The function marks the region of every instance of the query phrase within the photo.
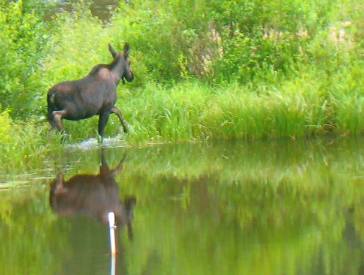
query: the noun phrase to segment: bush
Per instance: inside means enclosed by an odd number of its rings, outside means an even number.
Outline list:
[[[48,33],[46,23],[42,22],[41,17],[35,14],[35,12],[26,9],[23,5],[23,1],[12,2],[0,0],[0,50],[1,54],[0,63],[0,73],[2,81],[0,81],[0,91],[1,105],[3,109],[8,109],[10,113],[13,117],[25,118],[30,113],[35,113],[39,112],[38,102],[43,95],[40,86],[39,79],[35,79],[33,76],[38,69],[44,56],[48,38]]]
[[[285,136],[304,136],[335,131],[355,134],[363,132],[361,82],[362,65],[359,61],[363,52],[363,34],[360,29],[364,22],[360,14],[364,7],[358,0],[351,0],[344,3],[337,1],[288,0],[284,1],[256,0],[251,1],[191,0],[132,1],[128,6],[123,0],[110,22],[105,23],[92,16],[87,5],[81,4],[75,6],[72,12],[59,13],[49,17],[50,21],[44,22],[41,2],[33,0],[36,10],[20,1],[10,3],[0,0],[0,50],[3,57],[0,61],[0,104],[15,119],[44,114],[47,90],[57,82],[84,77],[97,63],[108,63],[112,60],[106,46],[109,42],[120,51],[127,40],[132,46],[132,66],[136,77],[134,82],[125,86],[119,86],[120,96],[118,104],[135,127],[136,133],[131,134],[130,141],[162,140],[172,141],[205,138],[253,138]],[[77,124],[67,123],[66,127],[75,139],[96,135],[96,118]],[[118,123],[112,119],[107,131],[116,135]]]

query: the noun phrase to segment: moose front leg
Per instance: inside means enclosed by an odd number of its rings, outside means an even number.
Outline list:
[[[64,128],[62,121],[63,116],[67,115],[65,110],[60,110],[62,111],[54,111],[52,112],[53,120],[51,123],[52,127],[54,125],[59,131],[63,132]]]
[[[129,126],[127,122],[123,116],[121,112],[118,108],[114,106],[111,110],[111,112],[117,115],[123,128],[124,132],[124,133],[128,133],[129,129]]]
[[[55,195],[60,195],[64,194],[68,191],[66,187],[64,185],[64,176],[62,172],[58,173],[52,189],[52,193]]]
[[[99,115],[98,130],[99,135],[101,138],[101,143],[103,142],[104,130],[108,120],[110,113],[108,112],[104,112],[106,113],[102,113]]]
[[[136,203],[136,199],[134,196],[130,196],[130,197],[125,198],[124,205],[125,205],[126,215],[127,231],[129,240],[132,240],[133,238],[133,230],[132,226],[133,214],[133,210]]]

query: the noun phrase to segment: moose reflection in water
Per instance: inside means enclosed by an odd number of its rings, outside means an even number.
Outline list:
[[[51,207],[58,215],[68,217],[78,215],[85,215],[96,219],[102,223],[108,224],[108,212],[114,212],[115,215],[116,225],[120,228],[126,224],[130,240],[133,234],[132,229],[133,210],[136,200],[133,196],[127,197],[121,202],[119,198],[119,189],[114,177],[122,171],[124,158],[120,162],[114,169],[110,169],[105,160],[104,152],[101,150],[101,165],[98,175],[94,175],[82,174],[74,176],[68,180],[65,180],[63,173],[59,173],[51,185],[50,196],[50,203]]]

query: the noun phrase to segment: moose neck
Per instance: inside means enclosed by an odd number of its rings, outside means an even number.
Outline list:
[[[121,79],[121,75],[123,74],[123,67],[122,62],[118,61],[120,62],[115,61],[117,62],[112,62],[110,65],[110,69],[112,73],[113,77],[113,79],[116,85],[118,85]]]

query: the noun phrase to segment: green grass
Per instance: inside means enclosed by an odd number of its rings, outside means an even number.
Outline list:
[[[278,138],[289,138],[293,139],[327,135],[360,135],[364,132],[363,110],[364,98],[362,94],[362,88],[348,82],[340,82],[340,86],[310,72],[306,72],[296,78],[275,84],[263,84],[247,85],[233,84],[214,86],[195,81],[184,82],[169,87],[153,84],[141,89],[121,87],[119,92],[120,96],[117,104],[132,127],[130,134],[121,134],[122,130],[116,117],[112,115],[106,130],[106,136],[117,138],[131,146],[152,143],[169,143],[214,140],[254,140]],[[14,121],[5,113],[1,114],[2,124],[0,139],[3,143],[1,155],[6,167],[31,162],[33,157],[38,157],[63,147],[60,136],[50,131],[47,122],[30,121],[26,123]],[[97,117],[79,122],[65,122],[65,127],[68,134],[65,144],[78,142],[97,137]],[[342,79],[349,76],[337,75]]]
[[[364,8],[360,1],[352,0],[342,4],[336,1],[324,3],[285,1],[278,5],[271,1],[264,1],[269,8],[262,15],[260,9],[237,10],[246,6],[237,0],[236,6],[227,1],[216,2],[214,6],[206,6],[202,0],[193,5],[189,2],[166,1],[164,6],[141,1],[129,6],[122,5],[109,23],[105,24],[92,16],[87,6],[78,5],[72,13],[61,13],[44,22],[41,12],[23,9],[21,0],[8,6],[6,1],[0,1],[1,34],[5,59],[0,63],[0,71],[5,80],[0,84],[0,123],[0,158],[6,168],[29,163],[32,159],[63,147],[60,143],[60,136],[51,132],[46,122],[39,122],[45,113],[47,90],[57,82],[80,78],[87,74],[95,64],[111,62],[111,58],[106,45],[111,42],[119,51],[126,40],[132,46],[131,59],[136,81],[125,86],[120,84],[118,105],[133,129],[129,135],[118,134],[121,128],[116,117],[112,116],[106,129],[106,136],[115,136],[130,145],[153,143],[185,142],[207,140],[252,140],[288,137],[292,139],[326,135],[361,135],[364,131],[363,109],[364,105],[364,63],[360,61],[363,54],[362,18],[360,13]],[[64,122],[68,137],[66,143],[73,143],[97,136],[97,117],[79,122]],[[233,33],[225,30],[230,19],[237,22]],[[191,16],[196,8],[204,10],[205,18]],[[339,39],[339,30],[344,30],[344,37]],[[260,29],[270,23],[271,29]],[[259,1],[253,1],[254,5],[261,5]],[[211,59],[206,57],[205,48]]]
[[[0,113],[0,144],[1,142],[0,151],[0,156],[1,162],[0,173],[6,173],[10,171],[16,171],[25,170],[28,168],[32,169],[47,158],[50,152],[54,153],[58,152],[62,147],[60,141],[60,135],[49,131],[49,127],[45,123],[32,120],[29,120],[26,124],[25,122],[13,121],[9,116],[7,112]]]
[[[362,111],[363,98],[359,95],[355,94],[330,91],[337,87],[333,84],[328,85],[318,77],[311,74],[306,74],[299,77],[276,84],[266,85],[244,86],[236,84],[222,85],[213,87],[199,82],[188,82],[177,84],[170,88],[156,85],[150,85],[135,92],[131,91],[121,92],[121,96],[117,104],[124,113],[126,118],[130,123],[133,129],[131,133],[125,137],[129,144],[157,142],[175,142],[201,140],[232,139],[263,139],[287,137],[293,138],[317,136],[329,134],[346,135],[360,135],[364,129],[364,125],[360,119]],[[115,117],[108,126],[108,134],[116,134],[119,125]],[[96,121],[84,127],[92,137],[96,129]],[[83,137],[80,132],[74,131],[78,138]]]

